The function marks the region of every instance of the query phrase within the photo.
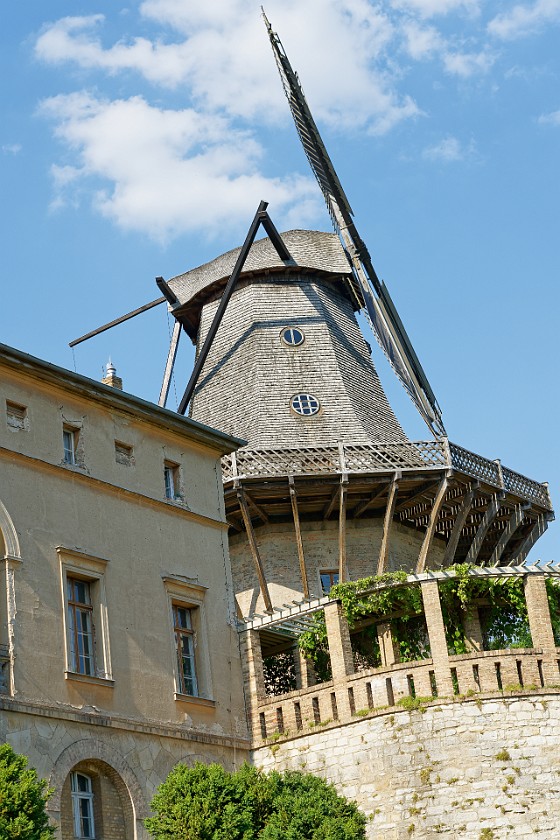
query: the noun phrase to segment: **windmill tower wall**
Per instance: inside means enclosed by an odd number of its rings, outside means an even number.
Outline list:
[[[371,360],[368,346],[361,334],[348,296],[340,291],[341,282],[315,274],[289,274],[279,277],[261,275],[234,293],[210,354],[203,376],[193,402],[192,417],[222,428],[229,428],[246,437],[252,447],[327,445],[345,441],[358,443],[403,440],[405,436],[386,398]],[[312,417],[302,417],[289,407],[292,396],[300,392],[314,394],[322,404],[319,413]],[[218,304],[216,301],[204,307],[197,345],[202,345]],[[299,329],[304,337],[303,343],[291,347],[282,337],[282,330],[292,327]]]

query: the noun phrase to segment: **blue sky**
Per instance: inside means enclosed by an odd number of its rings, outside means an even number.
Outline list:
[[[270,0],[264,7],[298,74],[380,276],[386,281],[440,403],[450,439],[536,479],[549,481],[554,502],[559,505],[558,409],[560,97],[560,0],[532,0],[518,3],[487,0]],[[34,1],[0,7],[2,121],[0,135],[3,292],[0,313],[0,340],[30,353],[96,378],[111,355],[129,391],[157,401],[170,327],[163,306],[71,351],[69,340],[158,296],[154,276],[172,277],[240,243],[261,198],[279,229],[331,227],[292,124],[256,1],[216,0],[206,4],[170,0],[129,3]],[[393,404],[412,438],[425,438],[427,432],[374,346],[374,356]],[[193,352],[184,341],[169,406],[182,395]],[[531,555],[560,561],[558,528],[554,523]]]

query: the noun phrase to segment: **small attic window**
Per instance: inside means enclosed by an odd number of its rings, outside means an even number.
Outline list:
[[[306,393],[300,393],[293,396],[291,402],[291,408],[298,414],[304,416],[309,416],[318,413],[320,406],[320,402],[314,395]]]
[[[303,331],[297,328],[293,327],[285,327],[281,332],[280,336],[282,341],[286,344],[290,346],[299,346],[304,342],[305,338]]]
[[[27,407],[10,401],[6,401],[6,412],[7,424],[10,429],[17,431],[26,429]]]
[[[129,466],[134,465],[134,460],[133,448],[132,446],[119,441],[115,441],[115,458],[116,462],[125,466]]]

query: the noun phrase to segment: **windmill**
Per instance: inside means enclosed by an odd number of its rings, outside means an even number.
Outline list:
[[[297,76],[291,65],[278,36],[273,30],[263,10],[263,16],[279,72],[299,136],[310,165],[325,199],[329,214],[352,266],[352,276],[348,278],[349,290],[364,315],[393,369],[421,415],[435,436],[445,436],[445,430],[437,401],[384,282],[379,279],[373,266],[369,252],[354,223],[353,212],[313,118]],[[186,412],[208,352],[260,225],[264,227],[282,258],[291,259],[266,211],[267,203],[261,202],[250,228],[242,250],[223,297],[223,305],[205,346],[200,353],[187,388],[178,408],[179,414]],[[156,279],[163,296],[70,343],[71,347],[105,330],[166,301],[173,307],[177,304],[177,298],[167,283],[160,277]],[[159,399],[159,405],[165,405],[177,352],[181,330],[180,321],[175,321]]]
[[[342,580],[404,567],[419,572],[464,561],[481,565],[520,564],[553,516],[548,487],[448,442],[437,401],[389,295],[356,228],[353,213],[316,126],[297,77],[276,34],[264,16],[271,45],[302,145],[325,199],[336,232],[291,231],[280,235],[268,214],[266,201],[260,203],[242,247],[167,281],[157,277],[161,297],[72,342],[71,346],[166,301],[176,319],[158,404],[165,406],[180,334],[184,330],[197,345],[197,360],[178,410],[249,441],[222,467],[235,589],[245,615],[262,608],[271,613],[282,598],[309,597],[321,591],[323,571]],[[409,442],[388,403],[353,313],[363,311],[391,365],[436,439]],[[292,529],[280,555],[273,527]],[[306,553],[306,541],[320,554],[311,561]],[[255,240],[261,226],[268,238]],[[326,570],[324,557],[333,558]]]

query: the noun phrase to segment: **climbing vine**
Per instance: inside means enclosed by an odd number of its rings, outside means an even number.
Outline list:
[[[430,656],[429,644],[424,616],[421,591],[418,583],[408,583],[406,572],[395,572],[334,585],[329,594],[340,601],[352,635],[354,660],[357,667],[375,667],[381,664],[377,635],[377,623],[390,620],[393,638],[398,644],[401,661],[413,661]],[[475,607],[478,611],[483,638],[483,648],[488,650],[532,647],[522,576],[485,576],[468,574],[473,567],[468,564],[458,564],[447,569],[454,574],[438,582],[449,653],[454,654],[467,653],[467,643],[464,628],[469,609]],[[299,637],[298,644],[304,655],[313,662],[319,680],[330,680],[330,663],[324,612],[314,613],[311,627]],[[560,581],[547,577],[546,585],[555,641],[560,646]]]
[[[402,585],[407,582],[407,572],[392,572],[355,581],[336,584],[331,590],[331,597],[339,599],[351,631],[355,663],[363,667],[375,667],[381,664],[377,641],[376,622],[392,618],[393,639],[398,643],[401,661],[410,661],[429,656],[429,647],[422,612],[422,599],[419,584]],[[298,644],[304,655],[313,662],[319,680],[330,679],[330,665],[324,612],[314,613],[312,626],[299,637]]]
[[[467,644],[465,636],[464,621],[470,607],[477,606],[483,638],[483,648],[489,650],[513,648],[533,647],[528,624],[523,578],[518,576],[478,576],[469,574],[469,570],[474,567],[467,564],[454,565],[455,576],[439,582],[440,598],[449,652],[453,654],[467,653]]]

